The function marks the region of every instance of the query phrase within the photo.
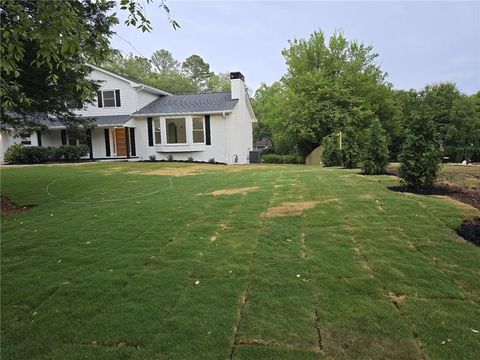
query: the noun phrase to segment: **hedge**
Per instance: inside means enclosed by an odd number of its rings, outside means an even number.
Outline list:
[[[262,163],[286,164],[303,164],[304,162],[299,156],[291,154],[289,155],[267,154],[262,154]]]
[[[58,147],[50,147],[28,146],[21,144],[14,144],[7,149],[4,156],[5,162],[13,164],[33,164],[42,163],[50,161],[77,161],[89,154],[89,149],[87,145],[62,145]]]

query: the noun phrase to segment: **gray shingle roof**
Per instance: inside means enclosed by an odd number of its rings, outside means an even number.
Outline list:
[[[130,118],[130,115],[109,115],[111,116],[107,116],[85,117],[80,117],[78,118],[85,119],[91,119],[97,126],[110,125],[122,125],[127,122]]]
[[[135,115],[158,114],[171,114],[194,113],[200,113],[224,111],[231,111],[239,101],[236,99],[232,101],[230,92],[220,92],[218,93],[188,94],[163,96],[147,105],[133,114]]]

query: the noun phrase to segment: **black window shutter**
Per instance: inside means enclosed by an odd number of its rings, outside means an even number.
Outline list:
[[[99,108],[103,107],[103,102],[102,93],[103,92],[99,91],[98,90],[97,95],[98,106]]]
[[[153,137],[153,121],[151,117],[149,117],[148,119],[147,117],[148,135],[148,142],[149,146],[154,146]]]
[[[106,152],[106,156],[109,157],[111,156],[110,145],[109,133],[109,129],[104,129],[105,143]]]
[[[206,115],[205,118],[205,123],[206,141],[206,145],[211,145],[211,140],[210,123],[210,115]]]
[[[40,146],[41,148],[42,144],[41,131],[37,131],[36,133],[37,135],[38,146]]]
[[[63,130],[61,130],[61,139],[62,145],[66,145],[67,143],[67,133],[65,129]]]
[[[121,105],[120,94],[120,90],[115,90],[116,106],[116,107],[120,107]]]
[[[135,128],[130,128],[130,140],[131,154],[132,156],[136,156],[136,152],[135,135]]]

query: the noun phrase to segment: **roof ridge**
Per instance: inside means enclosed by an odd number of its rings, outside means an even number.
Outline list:
[[[229,93],[232,91],[215,91],[213,92],[200,92],[182,93],[175,93],[171,95],[199,95],[216,94],[225,93]]]

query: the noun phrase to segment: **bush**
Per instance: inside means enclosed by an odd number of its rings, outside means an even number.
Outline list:
[[[377,118],[375,119],[367,131],[364,150],[363,149],[362,163],[362,167],[365,174],[369,175],[382,174],[385,172],[385,168],[389,161],[389,156],[388,145],[385,131]]]
[[[405,139],[400,156],[401,165],[399,169],[401,180],[405,185],[413,188],[418,189],[432,186],[437,176],[439,169],[441,157],[438,144],[438,137],[435,131],[435,123],[428,117],[421,117],[417,116],[411,120],[407,126],[405,134]]]
[[[284,164],[299,164],[303,163],[302,159],[298,156],[293,154],[288,155],[268,154],[263,155],[262,153],[262,161],[263,163]]]
[[[194,161],[193,157],[188,157],[187,161],[193,163]]]
[[[169,156],[168,154],[167,161],[172,162],[174,161],[173,155],[170,154]]]
[[[360,161],[361,155],[360,147],[359,145],[360,137],[357,130],[352,127],[347,127],[344,132],[343,141],[343,148],[340,150],[341,154],[342,164],[344,168],[348,168],[350,169],[357,168]]]
[[[16,144],[9,147],[5,153],[4,158],[6,162],[13,164],[30,164],[43,163],[49,161],[58,161],[62,160],[69,161],[77,161],[89,154],[89,149],[87,145],[64,145],[57,147],[49,147],[27,146],[20,144]]]
[[[4,161],[8,163],[14,164],[18,164],[25,163],[25,158],[26,148],[24,145],[20,144],[15,144],[13,145],[9,146],[4,155]]]
[[[338,135],[334,133],[325,136],[322,141],[323,152],[322,153],[322,160],[325,166],[342,166],[342,152],[340,149],[338,139]]]
[[[208,163],[210,163],[214,164],[215,162],[215,158],[210,158],[208,161]]]
[[[149,157],[149,161],[154,162],[156,161],[156,155],[150,155]]]

